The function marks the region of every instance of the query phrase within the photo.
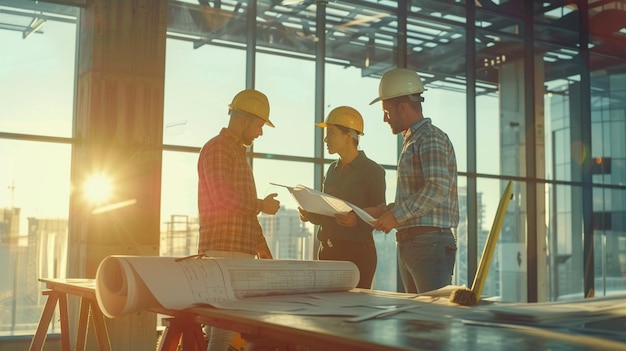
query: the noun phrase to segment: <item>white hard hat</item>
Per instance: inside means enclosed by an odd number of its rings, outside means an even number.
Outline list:
[[[379,101],[406,95],[418,94],[423,92],[426,90],[420,77],[415,71],[405,68],[397,68],[385,72],[382,77],[379,84],[379,96],[370,103],[370,105]]]

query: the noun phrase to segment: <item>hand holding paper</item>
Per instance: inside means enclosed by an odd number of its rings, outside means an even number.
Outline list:
[[[287,188],[298,203],[305,211],[333,217],[337,214],[345,214],[351,211],[354,211],[356,215],[366,222],[372,224],[375,220],[374,218],[362,209],[346,201],[316,190],[312,189],[300,184],[294,187],[273,183],[270,184]]]
[[[342,226],[347,227],[353,227],[357,225],[357,217],[355,213],[351,211],[346,213],[341,213],[335,214],[335,218],[337,223]]]

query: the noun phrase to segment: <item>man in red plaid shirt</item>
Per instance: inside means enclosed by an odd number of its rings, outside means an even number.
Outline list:
[[[207,142],[201,149],[197,166],[199,179],[198,186],[198,203],[200,224],[199,233],[199,253],[210,257],[271,259],[272,255],[267,244],[257,217],[260,212],[274,215],[281,205],[275,198],[277,194],[271,194],[263,199],[258,199],[252,170],[246,158],[246,148],[252,144],[255,139],[263,134],[262,129],[264,125],[275,127],[269,119],[269,102],[264,94],[256,90],[247,89],[237,93],[229,107],[230,120],[228,126],[222,129],[219,134]],[[227,350],[235,332],[211,327],[208,350]]]

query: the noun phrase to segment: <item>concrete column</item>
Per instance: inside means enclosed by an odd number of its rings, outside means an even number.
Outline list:
[[[76,140],[72,156],[68,272],[69,277],[94,278],[99,264],[105,257],[116,254],[137,255],[158,255],[160,234],[160,204],[165,56],[167,21],[167,0],[90,0],[81,12],[78,31],[77,79],[74,136]],[[113,350],[154,350],[156,337],[156,315],[152,313],[139,313],[129,316],[107,320]],[[94,203],[85,197],[84,185],[96,173],[111,179],[112,197],[100,203]]]

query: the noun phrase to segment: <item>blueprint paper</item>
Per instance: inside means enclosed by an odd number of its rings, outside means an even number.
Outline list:
[[[376,219],[374,218],[365,211],[357,206],[349,202],[319,191],[312,189],[300,184],[294,187],[273,183],[270,184],[287,188],[302,209],[308,212],[329,216],[335,216],[335,214],[343,214],[352,211],[364,221],[369,224],[373,224]]]
[[[106,316],[112,318],[130,313],[162,307],[168,309],[179,310],[202,304],[216,305],[222,302],[231,302],[248,297],[336,291],[347,291],[356,287],[360,278],[358,268],[352,262],[344,261],[266,260],[218,258],[199,258],[178,260],[174,257],[146,256],[109,256],[101,262],[96,274],[96,297],[100,308]]]

